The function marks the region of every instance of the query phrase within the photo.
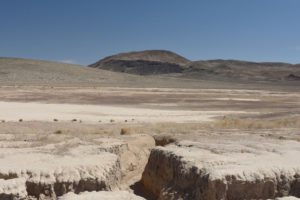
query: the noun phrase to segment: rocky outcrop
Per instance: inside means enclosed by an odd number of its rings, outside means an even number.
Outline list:
[[[55,199],[56,197],[71,191],[77,192],[88,191],[110,190],[116,187],[121,177],[120,163],[117,156],[109,153],[104,153],[97,155],[84,156],[78,155],[76,157],[72,156],[64,156],[50,155],[39,153],[16,153],[10,157],[2,158],[1,161],[0,176],[9,178],[12,177],[17,177],[24,178],[27,182],[25,184],[28,195],[34,196],[38,198],[41,195],[49,196]]]
[[[84,192],[79,194],[69,193],[59,198],[59,200],[145,200],[144,198],[137,196],[126,191],[122,191],[108,192],[103,191],[99,192]]]
[[[219,136],[211,138],[202,138],[197,141],[183,141],[176,144],[163,147],[157,147],[152,150],[150,156],[148,163],[142,177],[142,183],[146,189],[160,200],[180,199],[218,200],[225,199],[229,200],[248,199],[274,199],[275,197],[291,195],[299,198],[300,184],[299,186],[300,164],[300,147],[298,142],[286,141],[263,140],[259,137],[251,136],[244,137],[230,136],[223,137]]]
[[[59,197],[69,192],[78,193],[89,191],[112,191],[121,188],[128,188],[130,184],[139,179],[146,164],[150,151],[155,145],[154,140],[151,136],[145,135],[135,135],[115,137],[97,137],[84,140],[78,138],[64,139],[63,135],[55,136],[61,138],[62,142],[52,144],[50,141],[44,146],[45,141],[35,141],[32,135],[31,140],[19,138],[22,141],[16,141],[14,137],[9,137],[9,135],[1,135],[6,139],[6,143],[0,147],[0,199],[9,200],[15,198],[20,199],[22,198],[55,200]],[[18,148],[15,147],[18,143]]]
[[[17,200],[25,199],[27,195],[26,187],[25,186],[25,181],[27,181],[23,178],[19,178],[15,179],[12,179],[8,180],[0,179],[0,199],[3,200],[12,200],[19,199]]]

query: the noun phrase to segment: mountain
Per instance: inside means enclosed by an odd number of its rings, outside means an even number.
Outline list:
[[[269,62],[261,62],[263,63],[234,60],[214,60],[190,61],[174,53],[167,51],[156,50],[154,51],[148,51],[119,54],[115,56],[111,56],[97,62],[100,65],[85,66],[29,59],[0,57],[0,86],[43,86],[105,87],[149,87],[153,88],[157,87],[172,88],[227,88],[231,89],[236,88],[244,89],[271,88],[281,88],[285,90],[287,86],[299,91],[300,83],[300,64],[296,64]]]
[[[90,67],[113,71],[118,72],[122,72],[130,74],[145,75],[161,75],[187,79],[223,81],[243,81],[266,82],[295,81],[299,81],[300,73],[300,65],[295,65],[287,63],[277,62],[254,62],[235,60],[213,60],[191,61],[173,52],[161,50],[148,50],[146,51],[123,53],[107,57],[88,66]]]
[[[110,61],[114,60],[135,61],[139,60],[148,61],[153,61],[165,63],[169,63],[176,64],[182,66],[184,66],[191,62],[187,59],[177,54],[170,51],[164,50],[146,50],[144,51],[138,51],[134,52],[122,53],[107,57],[98,61],[98,62],[94,63],[90,65],[91,67],[100,68]]]
[[[184,66],[188,65],[190,62],[189,60],[179,55],[169,51],[163,50],[146,50],[146,51],[123,53],[107,57],[97,62],[90,65],[89,66],[94,68],[98,68],[112,71],[123,72],[133,74],[144,75],[163,74],[176,73],[180,73],[184,70]]]
[[[135,88],[150,87],[155,88],[159,87],[172,88],[198,88],[203,86],[204,84],[199,81],[191,80],[179,79],[171,77],[151,76],[141,76],[132,74],[116,72],[77,65],[39,60],[18,58],[14,58],[0,57],[0,87],[5,86],[36,86],[55,87],[59,86],[66,87],[131,87]],[[211,83],[207,82],[205,86],[208,85],[215,88],[215,83]],[[224,87],[224,84],[220,85]]]

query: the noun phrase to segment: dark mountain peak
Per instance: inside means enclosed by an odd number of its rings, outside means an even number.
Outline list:
[[[122,53],[107,57],[103,59],[102,59],[95,63],[90,65],[92,67],[100,68],[106,64],[104,63],[106,63],[112,60],[118,60],[135,61],[139,60],[148,61],[153,61],[165,63],[170,63],[179,65],[184,66],[191,62],[187,59],[177,54],[170,51],[164,50],[146,50],[144,51],[137,51],[125,53]]]

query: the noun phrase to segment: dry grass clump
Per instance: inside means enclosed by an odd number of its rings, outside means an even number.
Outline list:
[[[1,123],[5,123],[6,121],[5,120],[1,120]]]
[[[202,131],[209,131],[231,129],[251,130],[264,129],[290,128],[300,128],[300,120],[290,120],[286,119],[277,121],[244,119],[228,120],[224,119],[224,120],[210,122],[194,123],[183,123],[165,122],[153,124],[147,127],[145,126],[139,128],[152,134],[164,134],[168,133],[173,134],[187,134]]]
[[[75,122],[77,121],[77,119],[73,119],[70,121]]]
[[[216,122],[215,122],[214,126],[217,128],[223,128],[246,129],[269,129],[273,128],[292,127],[296,127],[300,126],[300,122],[296,120],[290,120],[286,119],[277,121],[257,120],[254,120],[245,119],[241,120],[223,120]]]
[[[94,130],[96,131],[92,131],[92,134],[98,135],[103,134],[103,132],[99,130]]]
[[[111,118],[110,122],[113,123],[116,121],[112,119]]]
[[[52,120],[55,122],[57,122],[59,120],[55,118],[55,119]]]
[[[23,122],[23,119],[19,119],[19,122]]]
[[[202,123],[181,123],[167,122],[163,122],[161,123],[157,123],[151,126],[149,132],[159,134],[166,133],[179,134],[177,133],[183,134],[187,134],[192,132],[195,131],[205,129],[210,127],[206,125],[208,124]]]
[[[121,128],[120,134],[123,135],[127,135],[132,134],[132,130],[128,127],[123,127],[125,128]]]
[[[62,131],[60,130],[58,130],[53,133],[55,134],[62,134]]]

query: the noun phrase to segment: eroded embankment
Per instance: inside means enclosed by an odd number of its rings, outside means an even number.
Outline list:
[[[229,200],[248,199],[273,199],[277,197],[290,195],[300,197],[300,147],[299,142],[291,141],[276,141],[271,139],[265,140],[256,136],[220,136],[216,137],[196,139],[192,142],[190,141],[184,141],[180,142],[175,145],[169,145],[165,147],[156,147],[151,152],[150,157],[142,177],[142,183],[147,190],[160,200],[182,199],[217,200],[225,199]]]
[[[36,144],[31,147],[22,143],[19,148],[15,148],[9,145],[9,141],[1,150],[0,155],[0,199],[41,199],[45,198],[53,200],[71,191],[76,194],[87,191],[113,191],[123,187],[124,188],[129,187],[130,181],[124,185],[123,179],[128,179],[128,173],[133,176],[132,181],[138,180],[147,161],[150,151],[154,146],[154,141],[152,137],[145,135],[135,135],[133,136],[125,136],[118,138],[97,138],[86,141],[75,139],[63,142],[41,146]],[[18,141],[11,141],[13,145]],[[30,141],[31,145],[35,141]]]

